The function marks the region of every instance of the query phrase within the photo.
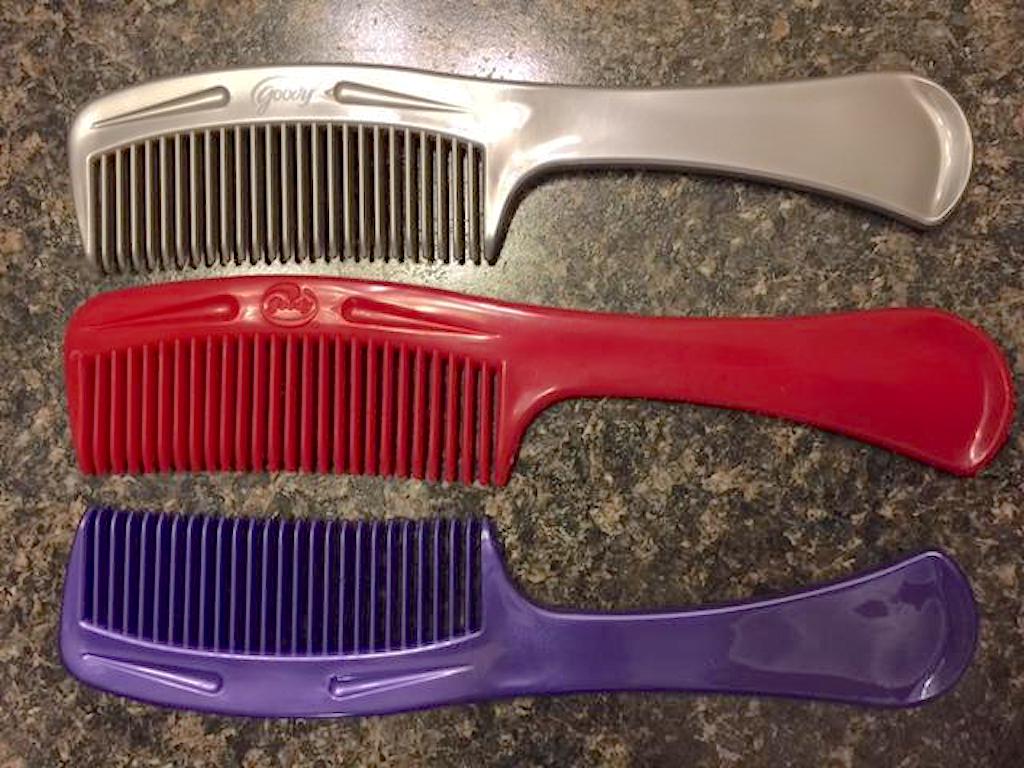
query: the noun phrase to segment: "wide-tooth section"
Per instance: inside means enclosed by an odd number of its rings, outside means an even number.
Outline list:
[[[89,162],[92,255],[105,272],[139,272],[229,264],[365,260],[482,263],[484,153],[480,145],[446,134],[379,125],[327,123],[264,123],[203,129],[151,138],[95,155]]]
[[[501,367],[487,361],[420,347],[310,332],[193,337],[72,358],[75,367],[76,443],[82,468],[89,473],[195,471],[295,471],[399,476],[439,481],[489,484],[495,481],[494,459],[501,416]]]
[[[128,637],[183,648],[242,654],[287,655],[349,655],[401,650],[465,637],[480,631],[482,625],[481,546],[482,522],[478,519],[393,520],[368,522],[248,519],[157,514],[96,508],[89,511],[82,538],[84,573],[79,619],[87,624]]]

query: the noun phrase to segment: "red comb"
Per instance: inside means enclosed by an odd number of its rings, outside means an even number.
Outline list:
[[[1013,410],[1012,381],[1003,355],[984,333],[956,316],[929,309],[884,310],[776,319],[651,318],[570,311],[512,304],[418,287],[330,278],[243,277],[167,284],[112,292],[95,298],[76,311],[67,330],[65,360],[72,431],[80,466],[86,473],[235,470],[292,470],[409,476],[437,480],[506,484],[521,436],[533,417],[552,402],[569,397],[638,397],[691,402],[774,415],[858,438],[957,474],[972,475],[993,458],[1007,437]]]

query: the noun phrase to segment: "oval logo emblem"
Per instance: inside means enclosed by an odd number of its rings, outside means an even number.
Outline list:
[[[285,282],[272,285],[264,295],[261,306],[264,317],[270,322],[276,325],[286,327],[298,327],[307,323],[317,314],[318,304],[316,296],[310,288],[300,287],[297,283]]]

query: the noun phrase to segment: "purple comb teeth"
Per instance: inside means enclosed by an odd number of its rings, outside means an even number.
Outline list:
[[[866,705],[905,706],[923,703],[951,689],[971,660],[977,636],[977,615],[969,586],[956,564],[941,552],[928,551],[872,573],[782,597],[695,610],[647,614],[559,613],[530,604],[510,582],[488,522],[477,519],[394,520],[386,522],[292,521],[166,515],[95,508],[86,512],[76,537],[66,579],[60,640],[64,663],[75,676],[98,688],[154,703],[227,714],[259,716],[332,716],[380,714],[503,696],[615,690],[695,691],[813,698]]]

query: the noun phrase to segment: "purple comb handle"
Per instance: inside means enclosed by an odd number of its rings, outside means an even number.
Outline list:
[[[131,589],[152,569],[144,555],[158,558],[152,540],[159,527],[137,513],[129,513],[129,523],[111,523],[111,554],[127,560],[122,569],[111,573],[105,595],[123,623],[101,627],[82,608],[106,572],[95,556],[87,557],[86,523],[80,529],[68,568],[61,631],[61,653],[71,673],[96,687],[159,704],[229,714],[264,716],[329,716],[378,714],[505,696],[624,690],[715,692],[812,698],[867,705],[908,706],[923,703],[951,689],[970,662],[976,642],[977,616],[970,588],[957,566],[941,552],[927,552],[866,575],[782,597],[690,611],[647,614],[556,613],[528,602],[510,582],[488,525],[475,522],[452,525],[450,556],[442,576],[454,590],[464,578],[468,587],[457,594],[471,620],[459,625],[454,601],[436,600],[427,604],[427,626],[451,628],[443,640],[415,644],[396,640],[399,623],[374,619],[395,632],[371,647],[338,653],[326,644],[318,654],[307,630],[308,647],[295,641],[288,652],[227,652],[217,647],[216,634],[195,633],[197,647],[189,647],[187,627],[178,644],[161,641],[161,625],[131,624],[123,616],[151,605]],[[422,587],[444,590],[433,572],[423,571],[419,587],[408,578],[407,547],[396,522],[372,527],[374,580],[377,598],[359,616],[414,616]],[[194,627],[226,605],[228,589],[215,570],[243,562],[214,545],[217,518],[206,518],[194,549],[210,555],[178,564],[177,577],[165,561],[155,569],[189,592]],[[315,590],[300,591],[302,579],[277,573],[269,578],[252,576],[256,583],[275,585],[280,603],[270,613],[312,628],[335,626],[339,612],[316,617]],[[314,581],[333,560],[317,561],[317,538],[308,524],[289,524],[281,535],[314,553],[304,560],[296,544],[294,566]],[[281,584],[290,585],[308,610],[294,608]],[[166,552],[179,559],[193,547],[189,539]],[[151,604],[163,610],[159,578]],[[176,637],[174,627],[167,626],[167,639]],[[142,521],[133,534],[131,520]],[[260,601],[246,600],[249,611]],[[266,604],[266,588],[257,595]]]

